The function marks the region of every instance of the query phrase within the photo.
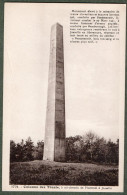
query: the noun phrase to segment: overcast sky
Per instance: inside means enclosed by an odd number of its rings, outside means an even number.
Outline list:
[[[4,130],[10,139],[18,141],[22,139],[27,139],[29,135],[35,143],[36,141],[44,139],[46,112],[48,76],[50,45],[50,34],[51,26],[58,21],[63,27],[64,34],[65,80],[66,122],[66,136],[82,135],[91,130],[97,134],[106,138],[107,139],[111,138],[114,142],[119,136],[119,109],[120,101],[119,96],[121,82],[124,86],[124,77],[122,82],[119,78],[121,70],[120,61],[120,41],[116,41],[112,42],[108,41],[102,41],[96,44],[78,44],[70,43],[69,30],[69,15],[71,10],[75,8],[75,4],[71,5],[54,4],[16,3],[7,3],[5,7],[5,35],[4,48]],[[94,5],[87,7],[84,5],[76,5],[76,8],[89,9],[95,9]],[[97,9],[101,9],[101,5],[98,5]],[[112,9],[110,8],[105,5],[105,9]]]

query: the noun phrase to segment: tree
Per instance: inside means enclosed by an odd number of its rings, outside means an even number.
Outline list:
[[[37,158],[38,160],[42,160],[43,158],[44,145],[44,141],[38,141],[37,146],[37,151],[38,153]]]
[[[108,142],[102,137],[97,136],[96,134],[91,131],[88,131],[84,136],[80,136],[78,135],[74,137],[70,137],[66,138],[66,159],[67,161],[76,162],[88,162],[109,163],[113,163],[118,164],[119,156],[119,140],[115,141],[117,142],[115,143],[110,140]],[[12,139],[10,142],[10,162],[19,161],[43,160],[44,141],[38,141],[37,146],[34,146],[33,142],[29,136],[28,139],[27,139],[24,144],[24,140],[20,141],[22,142],[16,144]]]
[[[33,157],[32,152],[33,154],[33,149],[34,145],[30,137],[29,136],[27,140],[26,141],[26,142],[23,147],[23,154],[24,152],[23,159],[25,161],[29,161],[33,160]]]
[[[73,136],[66,138],[66,160],[69,161],[79,161],[81,156],[82,146],[83,141],[82,140],[82,136],[76,135],[78,136],[72,137]]]
[[[119,140],[117,140],[117,143],[113,143],[110,139],[107,144],[108,148],[108,162],[111,163],[118,163],[119,151]]]
[[[75,152],[74,150],[75,154],[75,159],[77,159],[77,161],[81,161],[82,152],[83,146],[83,140],[81,136],[78,136],[80,137],[76,137],[78,138],[74,143],[74,148]]]
[[[96,140],[95,145],[95,149],[94,160],[98,162],[107,162],[108,149],[106,140],[102,137],[103,138],[99,138],[99,136]]]
[[[16,146],[16,161],[23,161],[24,153],[24,146],[22,145],[22,141],[20,144],[19,142]]]
[[[10,142],[10,162],[12,162],[16,161],[16,144],[12,139]]]
[[[97,135],[95,134],[91,131],[90,131],[83,136],[84,146],[84,152],[88,153],[87,154],[87,159],[92,160],[93,160],[93,155],[95,151],[95,144],[97,139]]]

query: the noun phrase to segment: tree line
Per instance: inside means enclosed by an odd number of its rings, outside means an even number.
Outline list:
[[[111,164],[114,163],[114,164],[118,164],[119,154],[119,140],[117,139],[116,143],[115,143],[110,140],[107,141],[105,138],[97,136],[94,132],[89,132],[82,136],[76,135],[78,136],[68,137],[66,139],[66,161],[69,162],[91,162]],[[10,143],[10,162],[33,161],[31,160],[42,160],[43,158],[44,145],[44,141],[38,141],[36,147],[30,137],[25,141],[23,139],[21,142],[16,144],[15,141],[11,140]]]
[[[38,160],[42,160],[43,157],[44,143],[43,141],[39,141],[37,142],[37,146],[34,146],[34,142],[32,141],[30,137],[28,137],[28,138],[24,143],[24,140],[20,141],[22,142],[16,144],[12,139],[10,142],[10,162],[14,162],[27,161]]]

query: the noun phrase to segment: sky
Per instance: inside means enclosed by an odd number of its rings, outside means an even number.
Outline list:
[[[124,75],[122,79],[120,75],[124,69],[124,65],[121,66],[120,55],[120,41],[101,41],[96,44],[84,44],[70,43],[69,26],[69,15],[72,9],[75,9],[75,4],[66,5],[53,4],[15,3],[6,3],[5,7],[4,58],[4,90],[3,131],[9,138],[18,142],[22,139],[26,139],[30,136],[35,143],[39,140],[44,140],[46,113],[47,96],[48,76],[50,45],[50,36],[51,26],[57,22],[63,26],[64,40],[64,56],[65,78],[65,99],[66,121],[66,136],[83,135],[90,130],[102,137],[115,141],[119,136],[120,130],[120,102],[124,100],[124,90],[121,91],[121,84],[124,88]],[[94,5],[85,7],[87,5],[82,5],[82,9],[101,9],[101,5]],[[106,4],[106,9],[110,9]],[[121,95],[122,93],[122,99],[120,99]],[[80,5],[76,4],[81,8]]]

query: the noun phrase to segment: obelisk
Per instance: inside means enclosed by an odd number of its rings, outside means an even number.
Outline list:
[[[59,24],[57,23],[52,26],[51,30],[50,51],[49,69],[48,84],[48,89],[47,106],[46,119],[45,132],[44,149],[44,153],[43,160],[47,160],[56,161],[60,162],[65,161],[65,95],[64,74],[64,60],[63,39],[63,27]]]

